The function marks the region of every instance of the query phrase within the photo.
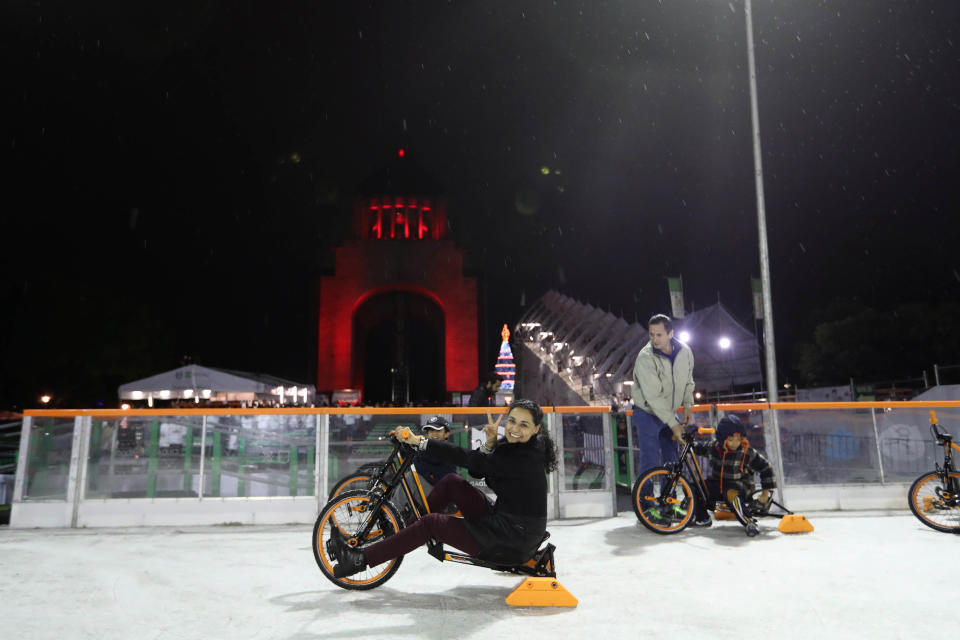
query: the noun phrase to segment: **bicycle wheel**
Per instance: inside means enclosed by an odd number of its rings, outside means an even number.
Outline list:
[[[361,471],[357,471],[346,476],[337,482],[332,488],[329,493],[328,499],[332,499],[342,493],[349,491],[368,491],[372,485],[372,478],[370,473]]]
[[[938,472],[929,472],[919,477],[911,486],[908,493],[908,503],[911,511],[922,523],[940,532],[955,533],[960,533],[960,502],[956,493],[951,493],[951,488],[954,492],[960,485],[960,472],[950,472],[949,477],[954,487],[945,487]]]
[[[396,508],[390,502],[384,502],[376,514],[370,512],[371,496],[365,491],[350,491],[338,495],[327,503],[319,515],[313,530],[312,546],[315,559],[322,573],[335,584],[343,589],[360,590],[373,589],[390,579],[400,566],[403,556],[366,569],[362,572],[348,577],[334,578],[333,569],[337,561],[330,555],[327,546],[333,527],[337,527],[347,539],[362,548],[394,534],[404,526]],[[370,518],[376,518],[376,522],[365,540],[357,543],[354,536]]]
[[[647,528],[656,533],[665,535],[677,533],[690,524],[694,515],[694,493],[686,479],[681,475],[677,476],[672,491],[665,493],[667,485],[674,480],[673,472],[664,467],[654,467],[641,474],[637,479],[632,490],[633,508],[640,522]]]

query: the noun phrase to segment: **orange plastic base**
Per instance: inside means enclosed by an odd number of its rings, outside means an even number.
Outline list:
[[[506,604],[513,606],[567,607],[576,607],[579,601],[558,582],[557,578],[543,577],[526,577],[505,599]]]
[[[786,533],[797,533],[812,532],[814,527],[805,516],[798,514],[791,514],[783,516],[778,527],[779,531]]]
[[[735,514],[731,511],[724,509],[717,509],[714,513],[714,518],[719,521],[720,520],[735,520],[736,518]]]

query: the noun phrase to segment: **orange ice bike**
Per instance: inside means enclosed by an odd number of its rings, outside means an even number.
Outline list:
[[[331,533],[335,527],[351,547],[362,548],[391,536],[429,513],[429,505],[414,464],[418,451],[391,434],[392,451],[378,468],[362,470],[353,480],[358,489],[332,490],[330,499],[320,513],[313,528],[311,545],[316,563],[326,578],[341,588],[351,590],[368,590],[382,585],[396,573],[405,557],[400,556],[351,576],[337,578],[334,574],[335,559],[330,541]],[[537,551],[526,562],[516,565],[503,565],[458,552],[444,549],[442,542],[432,541],[427,544],[428,552],[438,560],[471,565],[526,576],[525,580],[506,599],[507,604],[522,606],[575,606],[577,601],[557,580],[554,557],[555,545],[545,542],[550,535],[546,532]]]
[[[923,474],[914,481],[908,492],[908,502],[910,510],[922,523],[935,530],[948,533],[960,533],[960,473],[953,467],[952,450],[960,451],[960,446],[953,442],[952,435],[939,429],[935,411],[930,410],[930,428],[936,442],[944,450],[944,465],[936,464],[934,470]]]
[[[682,447],[677,461],[650,468],[640,473],[632,488],[632,507],[639,521],[649,530],[662,535],[678,534],[693,522],[697,504],[703,504],[708,511],[713,511],[717,520],[735,519],[743,525],[748,536],[758,535],[757,517],[768,516],[780,518],[779,531],[786,533],[796,533],[812,531],[812,527],[804,516],[795,514],[771,497],[767,503],[761,503],[757,500],[760,490],[755,490],[741,502],[738,498],[734,505],[711,500],[705,476],[693,448],[693,443],[695,435],[709,435],[715,433],[715,428],[691,426],[685,430],[682,439]]]

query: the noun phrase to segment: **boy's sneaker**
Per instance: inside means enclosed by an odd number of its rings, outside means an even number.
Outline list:
[[[695,518],[691,526],[706,528],[712,526],[712,520],[708,513],[704,518]]]

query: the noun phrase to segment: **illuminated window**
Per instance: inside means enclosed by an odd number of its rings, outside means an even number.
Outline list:
[[[422,240],[439,239],[443,231],[438,228],[437,215],[430,200],[421,201],[416,198],[388,197],[390,198],[370,198],[363,213],[362,237],[369,240],[380,239],[405,239]]]
[[[418,212],[417,239],[424,239],[425,237],[429,237],[429,227],[427,223],[427,215],[421,208]]]
[[[367,232],[367,237],[370,239],[380,239],[382,236],[382,212],[378,204],[372,204],[368,213]]]

